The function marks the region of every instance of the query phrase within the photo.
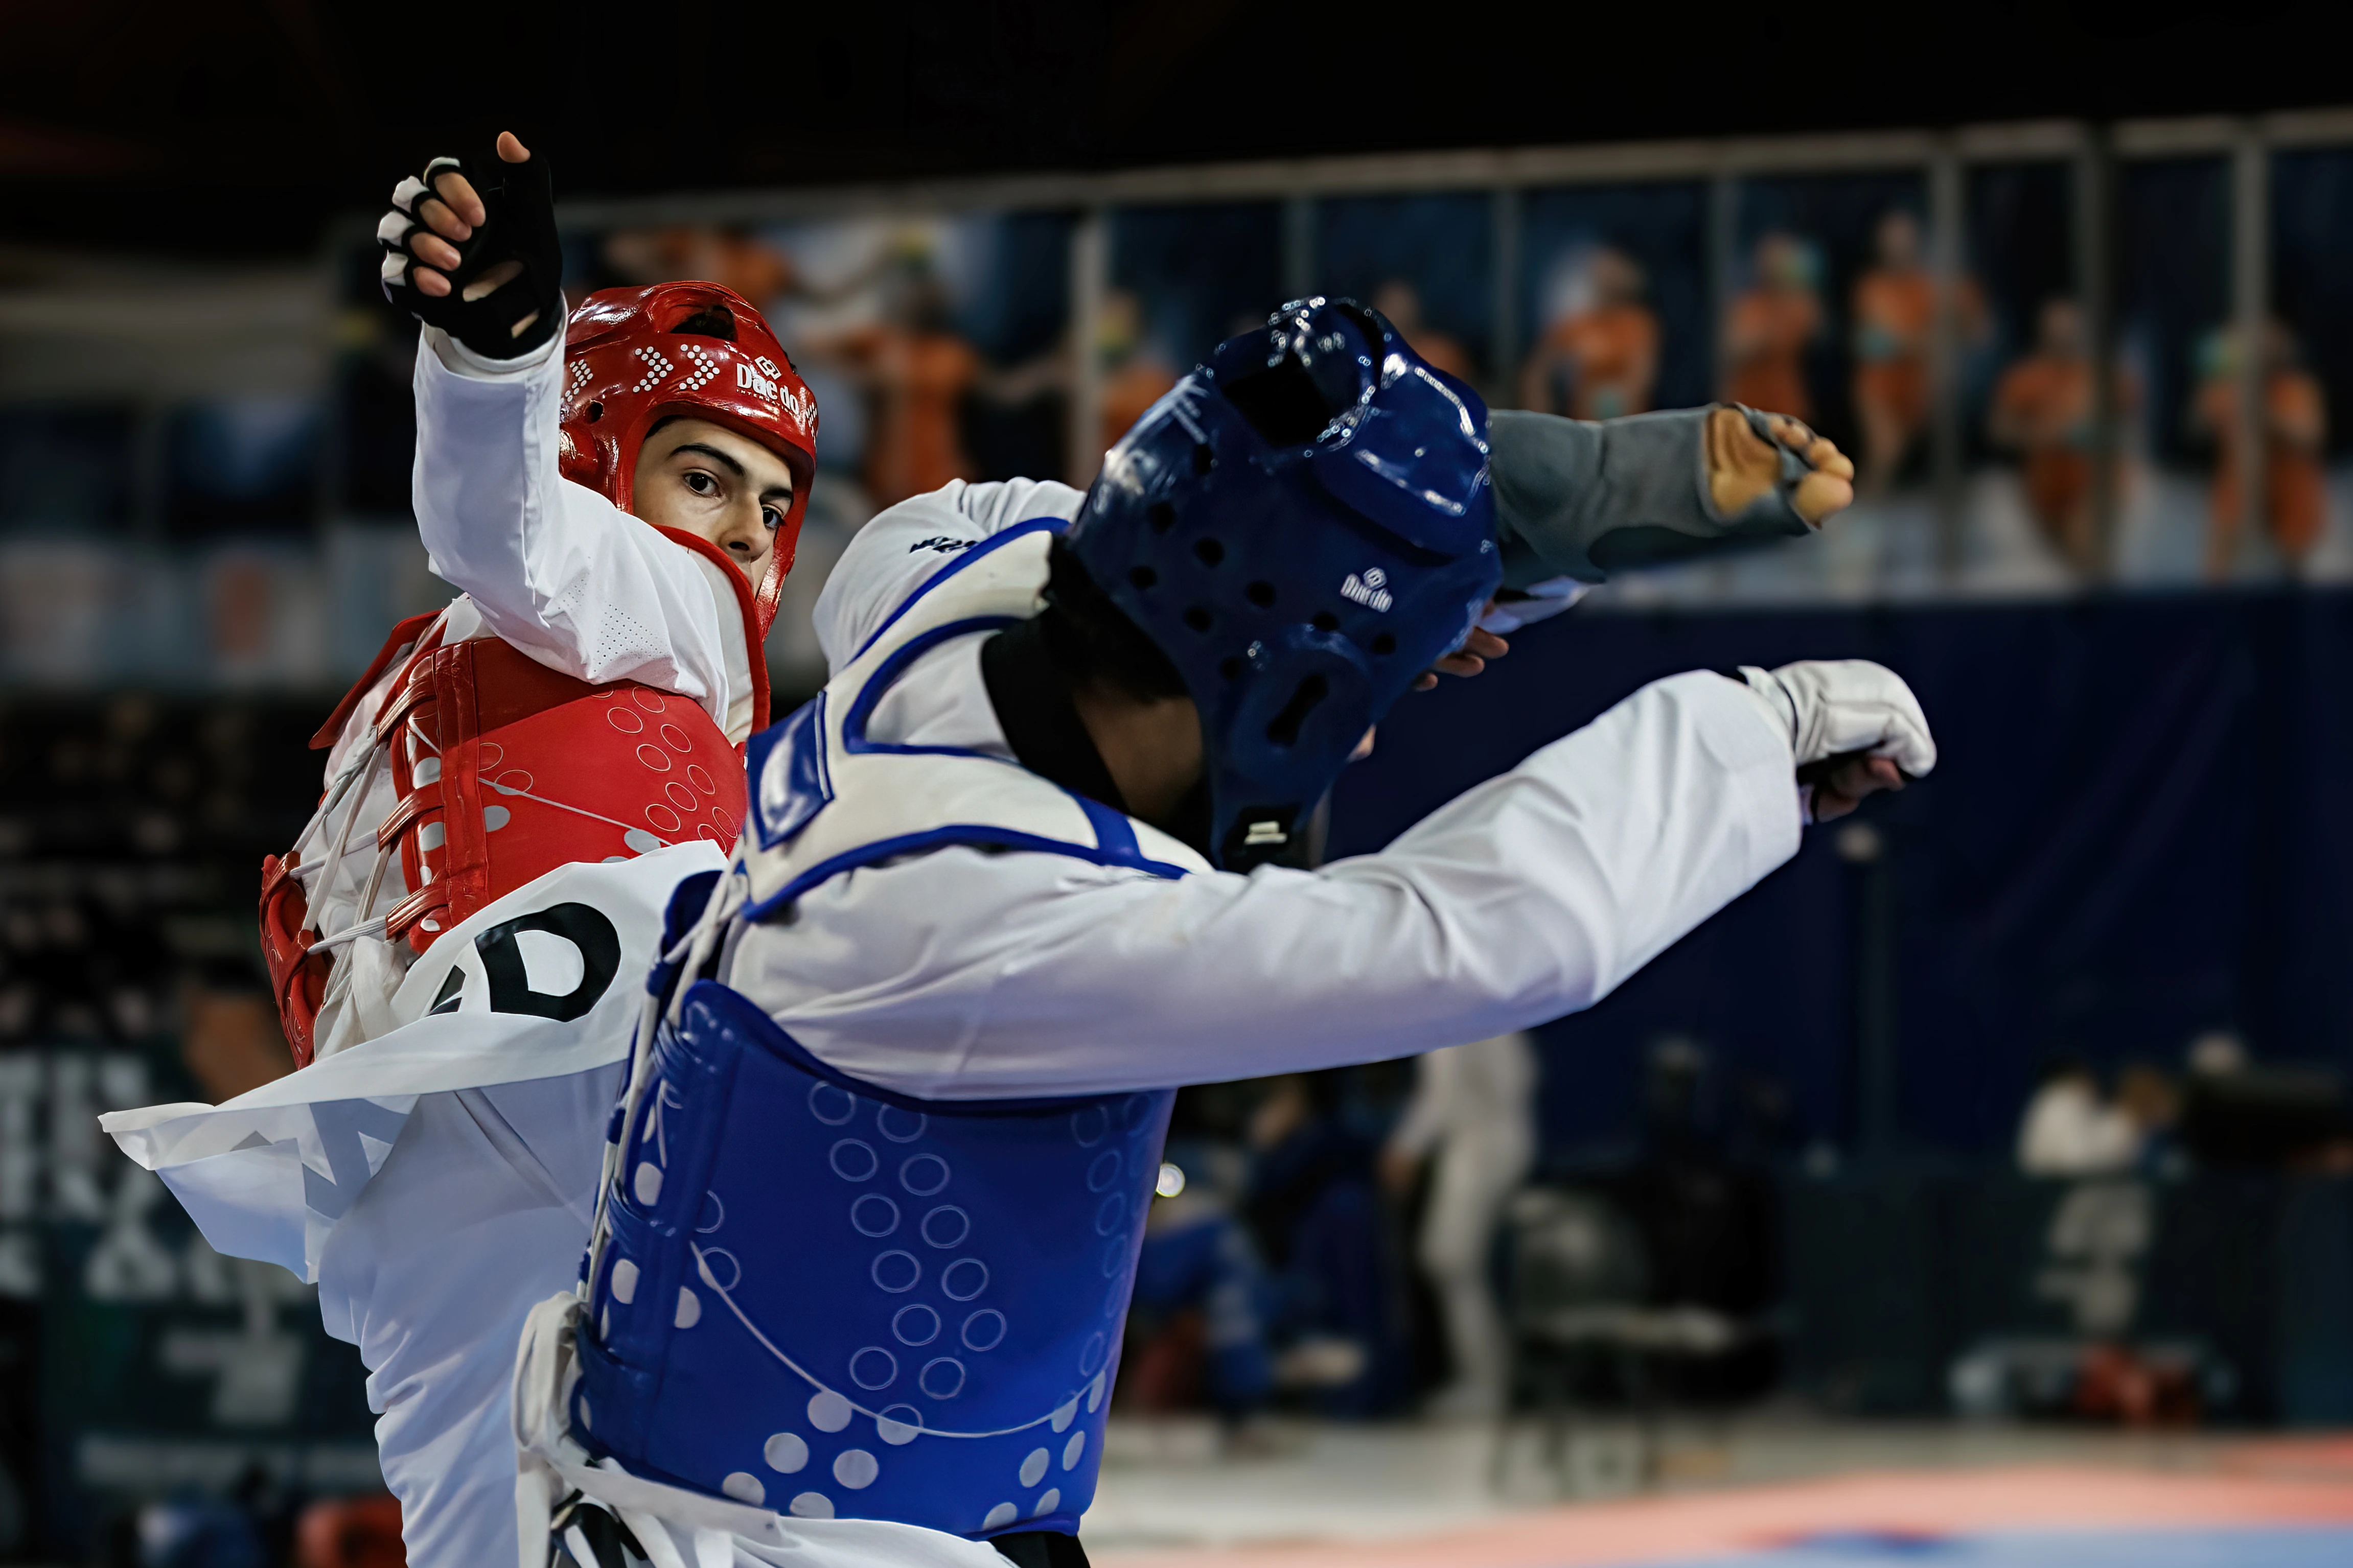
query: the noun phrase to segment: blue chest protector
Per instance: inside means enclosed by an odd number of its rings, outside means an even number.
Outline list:
[[[1096,1489],[1106,1405],[1172,1096],[1168,1090],[1024,1102],[915,1100],[847,1078],[818,1060],[754,1005],[719,983],[696,979],[668,998],[616,1131],[568,1414],[573,1438],[636,1476],[798,1516],[892,1520],[974,1538],[1018,1529],[1074,1531]],[[999,759],[966,752],[889,746],[866,739],[865,721],[892,682],[927,648],[1034,614],[1053,521],[997,535],[938,573],[816,700],[753,742],[753,821],[679,971],[692,977],[735,921],[790,919],[794,900],[833,876],[927,847],[963,843],[1059,854],[1174,878],[1205,866],[1182,844]]]

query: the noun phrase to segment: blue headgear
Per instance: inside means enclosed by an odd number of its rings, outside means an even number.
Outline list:
[[[1173,663],[1201,713],[1211,815],[1210,858],[1230,870],[1297,857],[1307,819],[1363,737],[1420,673],[1462,641],[1500,580],[1484,403],[1465,385],[1428,365],[1382,316],[1353,300],[1314,298],[1284,305],[1261,330],[1233,337],[1143,416],[1113,449],[1066,537],[1090,577]]]

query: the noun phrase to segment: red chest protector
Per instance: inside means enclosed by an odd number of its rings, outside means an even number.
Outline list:
[[[396,805],[375,833],[378,852],[397,852],[409,895],[385,916],[385,935],[423,954],[442,933],[490,903],[566,863],[621,859],[699,838],[732,847],[746,806],[742,752],[699,702],[629,680],[596,686],[549,668],[496,637],[442,644],[428,615],[404,623],[311,743],[329,747],[385,668],[405,656],[406,665],[375,722],[375,744],[389,748]],[[260,910],[263,945],[286,1032],[299,1066],[312,1059],[312,1032],[326,987],[329,956],[308,952],[316,939],[290,858],[265,859]],[[720,550],[694,535],[662,529],[671,539],[721,563],[744,618],[753,696],[753,731],[767,725],[768,689],[752,591]]]

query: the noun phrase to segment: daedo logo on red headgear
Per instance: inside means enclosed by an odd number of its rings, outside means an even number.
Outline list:
[[[735,381],[739,390],[746,391],[776,406],[808,432],[814,433],[817,411],[814,396],[803,389],[781,385],[775,378],[779,368],[764,355],[748,364],[737,362]]]

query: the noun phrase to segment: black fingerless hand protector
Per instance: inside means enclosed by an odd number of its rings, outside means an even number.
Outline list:
[[[485,159],[436,158],[416,183],[404,182],[377,235],[387,255],[382,274],[387,300],[486,358],[512,359],[535,351],[562,328],[562,254],[554,219],[552,188],[545,160],[536,155],[520,164],[504,163],[493,154]],[[414,211],[435,194],[434,180],[451,170],[466,176],[482,200],[486,215],[466,240],[449,242],[461,257],[458,267],[441,270],[452,285],[448,295],[429,297],[414,286],[418,262],[407,247],[423,227]],[[521,273],[478,298],[468,299],[469,287],[509,261],[521,264]],[[514,327],[536,313],[519,333]]]

